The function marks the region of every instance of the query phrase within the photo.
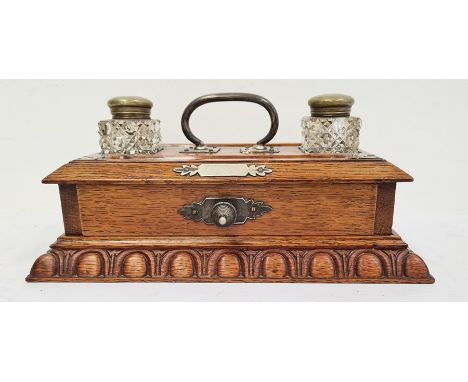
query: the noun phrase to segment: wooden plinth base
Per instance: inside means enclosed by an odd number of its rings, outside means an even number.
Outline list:
[[[411,251],[397,234],[389,236],[349,237],[332,238],[328,237],[254,237],[240,242],[238,238],[200,237],[185,237],[114,239],[61,236],[48,252],[36,260],[26,280],[32,282],[237,282],[340,283],[433,283],[434,279],[422,259]]]

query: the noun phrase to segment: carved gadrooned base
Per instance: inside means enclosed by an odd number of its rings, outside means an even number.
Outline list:
[[[298,249],[272,248],[253,249],[233,248],[157,248],[139,247],[108,248],[100,246],[77,248],[74,244],[73,248],[54,247],[36,260],[26,281],[35,282],[45,281],[50,282],[290,282],[307,283],[311,282],[344,283],[433,283],[434,279],[430,274],[426,265],[422,259],[407,248],[358,248],[304,248]],[[121,247],[130,243],[122,241]]]

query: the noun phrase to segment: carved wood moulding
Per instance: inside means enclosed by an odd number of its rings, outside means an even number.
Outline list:
[[[129,249],[121,250],[100,248],[96,249],[51,249],[45,254],[39,257],[33,265],[27,281],[86,282],[117,282],[121,281],[156,282],[320,282],[347,283],[433,283],[434,280],[423,260],[409,249],[306,249],[296,250],[274,249],[251,250],[231,249]]]

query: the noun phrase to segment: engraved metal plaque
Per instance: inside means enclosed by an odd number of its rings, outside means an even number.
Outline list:
[[[264,165],[250,165],[239,163],[205,163],[198,165],[193,164],[189,165],[184,165],[181,167],[173,170],[183,176],[193,176],[198,175],[202,177],[230,177],[261,176],[265,176],[273,171]]]

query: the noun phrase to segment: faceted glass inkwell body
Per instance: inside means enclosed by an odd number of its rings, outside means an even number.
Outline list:
[[[350,111],[354,101],[351,97],[339,94],[329,94],[314,97],[309,100],[309,105],[311,109],[311,116],[304,117],[301,124],[303,139],[301,150],[307,153],[319,153],[348,154],[353,156],[357,156],[359,151],[359,133],[361,126],[361,119],[359,118],[350,116]]]
[[[155,153],[162,150],[161,141],[160,124],[160,120],[151,119],[150,112],[153,105],[151,101],[138,97],[116,97],[108,101],[108,104],[111,109],[113,119],[109,120],[103,120],[98,123],[99,129],[101,152],[104,154],[114,153],[131,154],[148,154]]]

